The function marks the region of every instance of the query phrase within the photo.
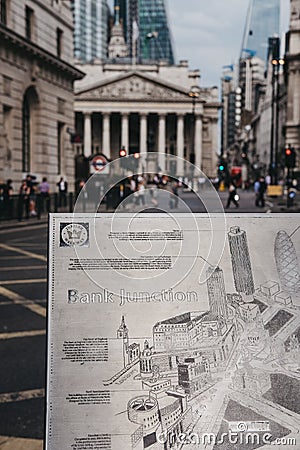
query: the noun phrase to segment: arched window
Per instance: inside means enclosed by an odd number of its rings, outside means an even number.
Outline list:
[[[33,161],[33,156],[32,151],[34,143],[34,135],[36,131],[36,118],[39,99],[35,88],[31,85],[26,91],[23,98],[22,111],[22,172],[29,172],[33,170],[31,162]]]
[[[22,115],[22,172],[30,172],[30,147],[31,147],[30,143],[31,139],[30,132],[30,105],[29,101],[28,94],[25,94],[23,102]]]

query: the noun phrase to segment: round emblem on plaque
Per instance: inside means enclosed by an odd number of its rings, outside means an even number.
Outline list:
[[[70,223],[65,226],[61,231],[61,238],[64,243],[69,246],[81,246],[87,243],[88,239],[88,232],[86,228],[82,224],[76,223]]]

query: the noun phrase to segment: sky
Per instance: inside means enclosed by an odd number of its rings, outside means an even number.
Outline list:
[[[219,86],[223,66],[237,63],[241,48],[249,0],[166,0],[168,5],[169,23],[171,29],[173,40],[176,61],[188,59],[190,69],[199,69],[201,74],[200,86]],[[290,0],[281,0],[282,16],[282,29],[287,31]],[[109,0],[109,5],[113,4],[113,0]]]
[[[200,85],[205,86],[219,86],[223,66],[237,63],[241,48],[249,1],[250,0],[168,0],[169,20],[173,38],[176,60],[187,59],[191,69],[200,69],[201,77]],[[282,18],[282,28],[286,30],[288,22],[289,0],[281,0]]]

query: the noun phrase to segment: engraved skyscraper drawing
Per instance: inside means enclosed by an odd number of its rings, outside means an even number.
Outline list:
[[[250,295],[254,293],[254,284],[251,265],[250,257],[247,240],[246,232],[242,230],[237,226],[235,226],[230,228],[228,235],[232,266],[233,273],[235,286],[238,293],[243,293],[247,295]]]

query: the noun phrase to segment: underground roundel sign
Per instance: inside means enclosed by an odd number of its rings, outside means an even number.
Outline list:
[[[91,159],[90,168],[90,172],[93,173],[99,173],[99,172],[103,173],[107,173],[109,172],[108,167],[108,162],[105,156],[100,155],[96,155]]]

